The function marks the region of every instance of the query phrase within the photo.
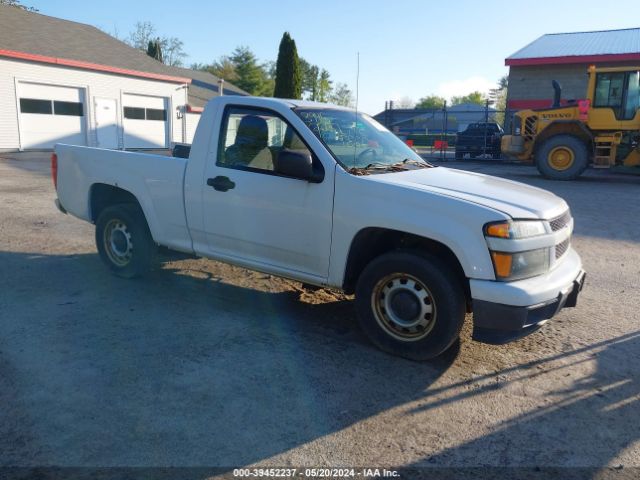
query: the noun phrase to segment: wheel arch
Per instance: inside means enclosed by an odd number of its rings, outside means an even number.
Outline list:
[[[377,227],[368,227],[360,230],[352,240],[347,258],[342,287],[346,293],[353,293],[359,277],[366,266],[374,259],[388,252],[402,250],[415,250],[434,255],[450,267],[462,286],[467,303],[467,310],[470,311],[470,301],[471,297],[469,283],[459,259],[449,247],[441,242],[432,239],[401,231]]]
[[[113,185],[101,183],[95,183],[90,187],[89,200],[89,219],[95,224],[102,211],[108,207],[119,204],[129,204],[137,206],[141,211],[153,239],[157,241],[156,233],[154,230],[154,222],[150,221],[149,215],[144,206],[135,195],[128,190]]]
[[[137,205],[142,211],[142,206],[135,195],[128,191],[119,187],[107,184],[99,183],[95,183],[90,187],[89,202],[89,211],[90,219],[94,224],[102,212],[106,208],[118,204],[132,204]]]
[[[577,138],[586,145],[588,151],[593,151],[593,134],[582,122],[571,120],[559,120],[553,122],[549,125],[536,136],[536,140],[532,152],[534,156],[540,147],[550,138],[561,135],[570,135]]]

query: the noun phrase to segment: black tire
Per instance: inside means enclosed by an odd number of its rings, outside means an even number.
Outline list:
[[[151,268],[157,251],[157,247],[152,238],[144,214],[138,205],[130,204],[118,204],[106,208],[101,212],[96,223],[96,230],[95,234],[97,249],[102,260],[113,273],[124,278],[133,278],[146,274]]]
[[[495,159],[501,159],[501,153],[499,152],[495,152],[493,153],[492,154],[492,158]]]
[[[464,151],[460,151],[456,150],[455,153],[455,159],[458,160],[462,160],[464,156]]]
[[[556,135],[546,140],[537,150],[535,157],[535,161],[537,169],[544,177],[554,180],[573,180],[580,176],[588,166],[588,162],[589,154],[587,146],[583,141],[576,137],[571,135]]]
[[[397,251],[382,255],[370,262],[359,277],[356,287],[356,307],[361,327],[372,342],[383,351],[413,360],[428,360],[445,352],[458,339],[465,317],[465,299],[461,283],[448,266],[434,257],[414,251]],[[395,323],[393,318],[402,322],[405,326]],[[411,325],[411,321],[423,324]]]

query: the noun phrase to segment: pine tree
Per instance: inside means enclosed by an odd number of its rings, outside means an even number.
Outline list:
[[[283,98],[300,99],[302,92],[302,80],[300,63],[295,42],[291,37],[289,33],[285,31],[280,43],[278,56],[276,66],[276,71],[274,97]]]
[[[159,37],[155,40],[149,40],[148,44],[147,51],[146,50],[147,55],[159,61],[159,62],[163,62],[163,59],[161,43]]]
[[[236,48],[228,58],[233,65],[237,80],[233,81],[234,85],[246,91],[252,95],[261,96],[271,96],[273,92],[267,73],[264,67],[258,63],[257,59],[251,50],[247,47],[242,46]]]

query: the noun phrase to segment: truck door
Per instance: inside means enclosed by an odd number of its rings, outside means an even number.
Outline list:
[[[334,182],[334,168],[323,167],[318,158],[313,159],[324,172],[324,178],[317,183],[281,175],[274,168],[279,152],[285,149],[304,152],[310,151],[294,128],[279,114],[271,110],[228,105],[223,115],[218,146],[212,150],[205,166],[203,204],[203,225],[209,249],[213,257],[223,258],[261,270],[286,276],[288,272],[297,278],[304,277],[321,282],[328,276],[332,222]]]
[[[622,113],[623,128],[636,130],[640,129],[640,71],[635,71],[633,72],[628,72],[626,81],[627,87],[625,92],[625,96]]]
[[[593,105],[589,117],[589,125],[592,129],[601,130],[612,129],[631,130],[637,129],[640,121],[639,105],[640,91],[640,73],[636,71],[616,71],[614,72],[601,72],[596,74],[595,91]]]

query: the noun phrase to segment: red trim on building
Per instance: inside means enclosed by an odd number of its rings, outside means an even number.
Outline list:
[[[174,83],[191,83],[191,79],[180,77],[133,70],[86,62],[27,53],[10,50],[0,49],[0,57],[6,57],[42,63],[52,64],[83,69],[144,78],[166,81]]]
[[[640,61],[640,52],[636,53],[618,54],[591,55],[573,56],[546,57],[513,59],[505,59],[505,66],[531,66],[540,65],[563,64],[580,64],[584,63],[615,62]]]
[[[194,113],[201,114],[204,110],[204,108],[202,107],[194,107],[190,105],[188,105],[186,106],[188,114],[189,113]]]
[[[507,108],[510,109],[522,110],[523,109],[536,109],[551,108],[553,101],[552,99],[533,99],[531,100],[509,100],[507,103]],[[570,104],[566,101],[561,99],[561,106],[567,106]],[[577,106],[577,102],[575,105]]]

